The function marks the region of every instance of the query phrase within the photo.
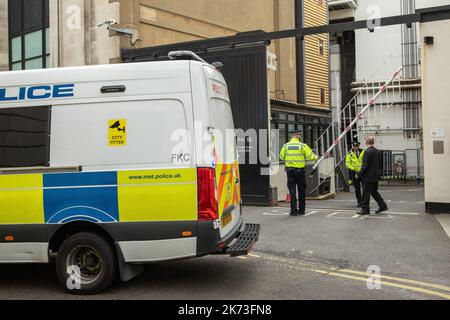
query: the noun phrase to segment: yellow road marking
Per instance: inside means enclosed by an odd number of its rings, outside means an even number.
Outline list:
[[[432,290],[416,287],[405,285],[398,284],[384,281],[377,282],[383,285],[398,288],[407,290],[414,291],[426,294],[440,297],[445,299],[450,300],[450,294],[447,294]],[[359,277],[351,276],[343,274],[337,273],[331,272],[333,273],[329,273],[329,275],[339,277],[363,281],[367,283],[368,279]]]
[[[367,282],[372,275],[367,273],[356,271],[345,269],[347,270],[340,270],[333,267],[330,271],[312,268],[308,268],[288,266],[290,268],[304,271],[308,271],[325,275],[359,281]],[[440,292],[433,290],[417,287],[390,282],[385,281],[381,280],[381,281],[376,282],[382,285],[412,291],[418,292],[424,294],[435,296],[449,300],[450,300],[450,294]],[[381,279],[385,279],[424,286],[426,286],[446,291],[450,291],[448,287],[435,284],[399,278],[387,276],[381,276]],[[281,262],[285,262],[292,263],[286,259],[282,259],[274,257],[266,256],[250,255],[252,257]],[[363,277],[353,276],[348,274],[340,273],[338,272],[352,273],[356,275],[362,275],[367,276],[367,278]],[[308,265],[303,263],[298,263],[298,265]],[[286,265],[277,264],[280,266],[286,267]]]
[[[395,277],[382,275],[380,276],[384,279],[391,280],[401,282],[413,284],[426,287],[430,287],[433,288],[450,292],[450,287],[445,286],[436,284],[418,281]],[[356,271],[350,270],[344,269],[346,270],[339,270],[339,272],[349,273],[368,276],[373,276],[373,275],[363,272]]]

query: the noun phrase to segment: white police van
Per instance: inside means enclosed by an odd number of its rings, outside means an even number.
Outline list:
[[[239,174],[233,120],[227,86],[221,73],[191,52],[175,52],[170,55],[173,61],[7,72],[0,73],[0,263],[48,263],[55,260],[57,274],[63,285],[76,294],[94,294],[106,289],[119,273],[124,282],[140,273],[144,263],[190,258],[216,253],[229,254],[233,256],[247,254],[258,239],[260,225],[244,224],[241,209]]]

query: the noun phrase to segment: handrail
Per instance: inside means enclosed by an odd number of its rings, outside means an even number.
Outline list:
[[[342,119],[342,116],[352,104],[357,99],[359,95],[362,91],[364,89],[366,89],[367,83],[365,85],[358,89],[358,91],[354,96],[341,111],[339,115],[339,119]],[[338,120],[334,120],[324,131],[315,142],[315,144],[319,143],[323,137],[327,134],[328,130],[334,126],[335,124],[340,122]]]

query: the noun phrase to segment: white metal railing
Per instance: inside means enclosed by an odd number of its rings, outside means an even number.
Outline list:
[[[347,134],[350,132],[356,132],[356,136],[360,136],[359,132],[361,129],[366,136],[366,128],[372,126],[371,119],[377,119],[377,113],[382,112],[392,107],[401,96],[401,84],[395,85],[396,80],[403,68],[402,65],[390,79],[384,82],[379,82],[377,87],[373,84],[370,88],[366,82],[341,112],[339,116],[324,132],[315,143],[316,151],[323,156],[321,158],[312,169],[316,170],[324,159],[333,155],[335,159],[335,170],[341,165],[349,152]]]
[[[367,86],[366,82],[362,87],[360,87],[355,95],[349,102],[341,111],[337,119],[333,121],[331,125],[325,130],[315,143],[316,151],[321,155],[325,153],[328,148],[336,139],[343,129],[347,127],[350,123],[357,115],[359,113],[358,108],[358,104],[362,97]],[[343,139],[334,151],[334,156],[336,165],[342,162],[342,159],[347,155],[348,151],[348,146],[347,139]]]

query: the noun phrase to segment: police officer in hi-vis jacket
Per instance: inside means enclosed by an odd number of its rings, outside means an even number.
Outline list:
[[[286,169],[288,180],[288,186],[290,195],[291,209],[290,215],[292,216],[305,215],[306,205],[306,196],[307,182],[305,168],[308,161],[316,161],[319,159],[317,155],[315,155],[309,146],[301,142],[301,132],[295,132],[292,137],[291,141],[283,146],[280,155],[280,159],[285,162]],[[297,190],[298,188],[299,200],[299,206],[297,209]]]
[[[361,179],[360,179],[359,175],[361,171],[365,151],[360,148],[360,142],[354,142],[353,147],[346,157],[346,167],[348,168],[349,172],[350,179],[349,183],[354,185],[356,197],[358,205],[357,207],[360,208],[362,204]]]

